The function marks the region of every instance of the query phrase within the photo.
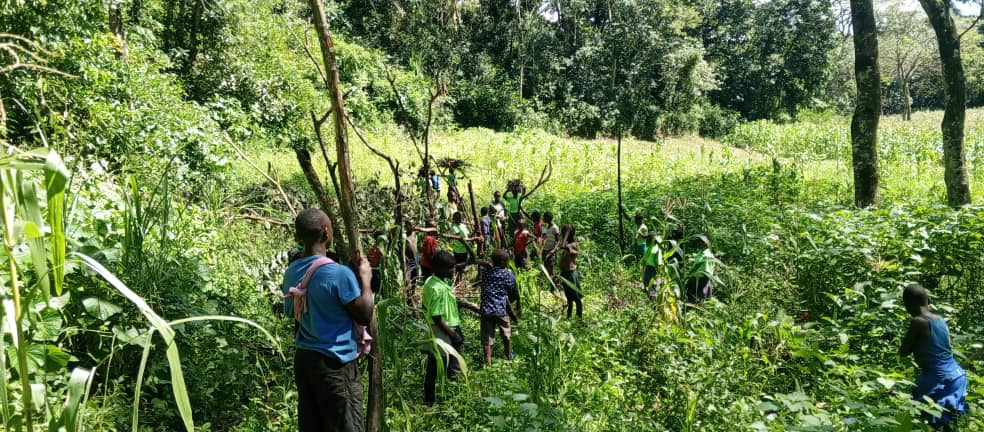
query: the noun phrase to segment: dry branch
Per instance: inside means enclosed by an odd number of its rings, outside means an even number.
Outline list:
[[[528,191],[521,197],[521,201],[527,198],[535,192],[546,183],[549,181],[552,175],[552,162],[548,161],[541,172],[540,177],[538,181],[533,188]]]
[[[296,214],[297,212],[284,190],[279,182],[273,179],[272,177],[257,166],[247,157],[224,131],[223,136],[229,145],[231,145],[239,157],[244,160],[247,164],[262,175],[273,184],[281,195],[291,214]]]

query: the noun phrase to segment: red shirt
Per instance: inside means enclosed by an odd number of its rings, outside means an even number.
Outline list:
[[[516,232],[514,236],[515,243],[514,250],[515,254],[519,254],[525,252],[526,248],[528,244],[531,240],[532,236],[528,230],[523,229]]]
[[[432,256],[437,252],[438,247],[438,243],[437,238],[432,235],[428,234],[424,237],[421,253],[420,265],[423,267],[430,268],[431,260]]]
[[[380,248],[378,244],[374,244],[367,254],[367,259],[369,263],[372,268],[376,268],[380,267],[382,260],[382,253]]]
[[[543,226],[543,222],[541,221],[539,222],[534,223],[533,228],[533,235],[537,238],[539,239],[543,237],[543,232],[542,228]]]

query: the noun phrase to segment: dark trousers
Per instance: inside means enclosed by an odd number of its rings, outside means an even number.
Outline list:
[[[643,276],[643,280],[644,290],[648,291],[651,286],[651,284],[654,279],[656,275],[657,271],[656,267],[646,265],[644,269]]]
[[[363,391],[357,361],[342,364],[336,359],[314,351],[299,349],[295,352],[294,369],[295,379],[298,390],[298,431],[303,432],[362,432],[364,428],[363,399]]]
[[[583,308],[579,273],[575,270],[561,272],[560,277],[562,278],[561,282],[563,286],[567,303],[567,317],[571,319],[573,306],[576,306],[577,317],[580,318],[583,316]]]
[[[515,263],[516,267],[523,269],[527,269],[529,266],[528,262],[528,258],[529,254],[526,250],[515,254]]]
[[[438,359],[433,352],[429,352],[427,357],[424,387],[424,403],[432,406],[436,398],[436,383],[438,370],[437,365]],[[460,370],[457,360],[449,354],[441,351],[441,359],[446,376],[450,379],[454,379],[458,370]],[[463,341],[463,335],[459,327],[452,328]],[[460,349],[463,344],[452,345],[452,347],[460,353]]]
[[[712,294],[713,285],[709,279],[705,277],[690,278],[686,282],[686,298],[689,303],[696,303],[704,301],[710,298]]]
[[[372,274],[371,285],[371,289],[374,294],[378,294],[381,288],[382,276],[381,269],[377,268],[374,268],[371,270]]]

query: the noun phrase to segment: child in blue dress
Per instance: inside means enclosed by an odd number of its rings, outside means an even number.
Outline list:
[[[929,422],[936,430],[950,430],[950,423],[956,416],[966,413],[968,409],[966,401],[967,389],[967,374],[956,362],[952,353],[948,328],[943,318],[930,312],[927,292],[921,285],[913,284],[904,288],[903,301],[908,312],[912,317],[907,332],[900,348],[900,356],[913,355],[921,371],[920,377],[916,378],[913,396],[917,401],[928,397],[943,408],[941,416],[926,416]]]

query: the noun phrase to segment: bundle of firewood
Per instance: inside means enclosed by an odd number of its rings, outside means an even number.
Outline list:
[[[507,190],[519,192],[525,189],[525,185],[521,179],[516,178],[508,181],[507,186]]]
[[[463,160],[452,158],[443,158],[436,161],[437,165],[442,168],[456,170],[469,166],[467,162]]]

